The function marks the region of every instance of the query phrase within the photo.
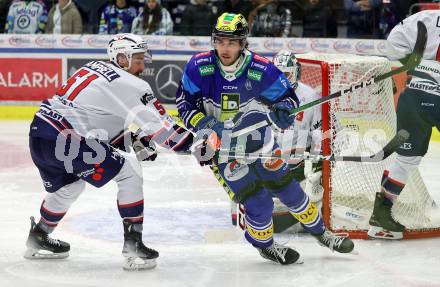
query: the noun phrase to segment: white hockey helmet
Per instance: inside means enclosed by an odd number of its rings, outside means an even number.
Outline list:
[[[107,53],[109,57],[111,62],[117,66],[120,67],[117,61],[117,55],[121,54],[125,55],[130,65],[124,69],[128,70],[130,68],[131,64],[132,55],[136,53],[144,53],[144,60],[145,64],[152,62],[152,56],[151,52],[148,48],[147,42],[140,36],[129,33],[116,34],[109,42],[107,49]]]
[[[300,77],[301,67],[299,62],[295,56],[293,52],[288,51],[284,50],[281,50],[274,56],[273,61],[275,66],[286,75],[286,76],[294,89],[298,86],[298,82]]]

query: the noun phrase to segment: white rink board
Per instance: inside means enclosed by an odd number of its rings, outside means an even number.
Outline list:
[[[144,167],[145,219],[144,239],[148,245],[158,250],[160,255],[156,269],[143,272],[124,272],[121,267],[122,228],[116,206],[116,185],[110,184],[101,189],[88,188],[73,206],[53,236],[65,240],[72,245],[71,256],[65,261],[31,261],[23,259],[30,215],[38,216],[41,201],[45,194],[36,169],[31,162],[27,146],[28,121],[18,122],[0,122],[0,181],[2,185],[0,192],[0,216],[2,220],[2,231],[0,235],[0,286],[58,286],[106,286],[110,287],[131,286],[186,286],[190,287],[203,286],[217,287],[224,286],[357,286],[440,286],[440,238],[391,242],[355,240],[357,255],[346,255],[334,254],[318,245],[312,237],[305,235],[277,235],[279,241],[295,248],[300,252],[304,265],[280,266],[262,259],[256,250],[246,243],[230,224],[228,199],[207,168],[199,167],[197,163],[188,157],[180,157],[162,153],[155,162]],[[422,162],[421,173],[434,198],[439,198],[440,143],[431,143],[430,155]]]

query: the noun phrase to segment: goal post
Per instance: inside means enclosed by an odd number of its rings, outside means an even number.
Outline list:
[[[325,136],[322,145],[323,155],[369,155],[385,145],[396,133],[396,118],[393,95],[393,84],[391,79],[386,79],[368,87],[340,97],[323,104],[322,109],[322,129]],[[348,232],[351,238],[367,238],[368,222],[372,212],[375,195],[380,189],[382,173],[389,164],[392,157],[377,163],[337,162],[324,161],[322,183],[324,188],[323,201],[323,215],[326,225],[335,232]],[[391,65],[387,58],[371,56],[362,56],[347,54],[311,54],[296,55],[301,65],[301,81],[313,88],[323,96],[328,95],[375,76],[390,71]],[[436,207],[418,171],[411,176],[392,210],[393,216],[407,228],[403,238],[417,238],[435,236],[440,236],[440,219],[435,216]]]

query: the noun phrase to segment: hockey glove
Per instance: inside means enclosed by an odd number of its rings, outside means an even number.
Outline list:
[[[136,157],[138,161],[153,161],[156,159],[157,155],[157,151],[155,143],[148,137],[147,136],[141,137],[140,137],[136,134],[132,134],[132,146],[136,155]]]
[[[293,125],[295,119],[295,115],[290,115],[289,111],[294,108],[294,106],[291,101],[292,100],[286,99],[284,100],[276,103],[272,105],[270,114],[269,115],[270,120],[275,124],[277,128],[284,130]]]

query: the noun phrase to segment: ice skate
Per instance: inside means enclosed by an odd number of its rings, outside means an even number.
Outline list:
[[[256,247],[262,257],[280,264],[285,265],[291,264],[297,262],[300,256],[298,252],[286,246],[284,246],[275,242],[269,247],[265,248],[260,248]]]
[[[26,243],[27,249],[24,255],[24,258],[29,259],[61,259],[69,257],[70,245],[66,242],[49,237],[48,233],[41,229],[35,222],[34,217],[31,217],[31,227],[28,238]]]
[[[159,256],[158,252],[145,246],[142,241],[142,233],[132,230],[133,224],[130,222],[124,220],[124,244],[123,248],[122,253],[125,258],[125,263],[123,267],[124,270],[131,271],[150,269],[154,268],[156,265],[156,260]]]
[[[393,219],[391,212],[392,205],[384,205],[384,193],[376,193],[374,205],[374,209],[371,217],[369,221],[370,227],[368,233],[368,237],[374,238],[396,240],[403,238],[403,232],[405,227]]]
[[[319,244],[330,249],[330,250],[335,251],[341,253],[348,253],[352,252],[354,248],[354,244],[352,240],[348,238],[346,234],[339,234],[333,233],[329,230],[325,230],[323,234],[319,235],[313,235],[318,241]]]

